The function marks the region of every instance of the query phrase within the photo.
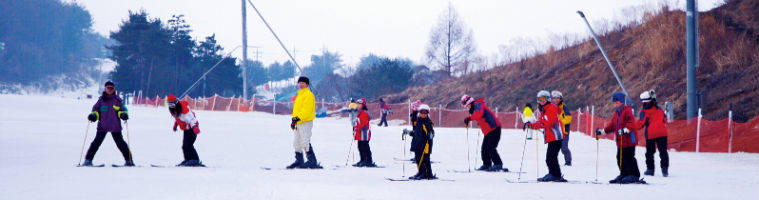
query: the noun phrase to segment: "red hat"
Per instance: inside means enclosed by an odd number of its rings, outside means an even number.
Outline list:
[[[167,97],[167,102],[173,102],[177,100],[175,96],[173,94],[169,94]]]

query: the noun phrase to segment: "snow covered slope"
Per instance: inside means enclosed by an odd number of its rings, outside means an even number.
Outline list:
[[[135,162],[142,168],[112,168],[109,164],[123,164],[123,160],[109,135],[94,158],[96,163],[106,163],[106,168],[77,168],[77,164],[87,123],[85,118],[95,100],[79,100],[45,96],[0,95],[0,199],[759,199],[759,155],[746,153],[731,154],[671,152],[670,177],[664,178],[658,170],[655,177],[645,176],[650,185],[609,185],[550,183],[506,183],[507,179],[516,181],[518,173],[455,173],[450,170],[467,170],[466,128],[436,128],[435,147],[432,156],[433,170],[438,177],[456,181],[389,182],[386,177],[402,177],[404,163],[407,177],[416,172],[413,164],[393,159],[403,157],[400,126],[382,127],[372,126],[373,136],[371,146],[375,162],[386,167],[373,169],[345,167],[351,139],[350,129],[347,119],[316,119],[312,144],[324,170],[283,170],[293,159],[292,134],[289,128],[290,117],[259,113],[197,111],[201,132],[195,145],[202,160],[209,168],[153,168],[150,164],[173,166],[182,160],[180,132],[171,132],[172,119],[165,108],[130,106],[129,138]],[[584,182],[595,180],[596,141],[581,134],[574,134],[570,145],[574,158],[572,167],[561,166],[566,179]],[[513,171],[519,170],[524,135],[521,130],[505,129],[498,149],[506,166]],[[536,167],[535,140],[529,140],[525,154],[523,180],[532,180],[547,173],[544,161],[545,144],[539,143],[538,171]],[[601,141],[599,180],[605,182],[616,176],[615,147],[611,141]],[[479,142],[482,138],[480,131],[469,129],[471,168],[479,166]],[[639,166],[644,169],[643,148],[638,148],[636,154]],[[91,124],[86,146],[93,140],[95,126]],[[260,168],[269,166],[274,170],[264,170]],[[350,150],[356,152],[354,144]]]

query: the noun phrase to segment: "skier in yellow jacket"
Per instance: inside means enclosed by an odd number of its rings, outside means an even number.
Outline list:
[[[522,121],[524,124],[524,129],[528,132],[527,134],[527,138],[528,140],[532,140],[532,130],[527,128],[527,124],[530,123],[534,123],[537,121],[533,114],[532,107],[531,103],[527,103],[524,108],[523,110]]]
[[[299,89],[295,100],[293,104],[292,121],[290,127],[295,132],[293,145],[295,150],[295,162],[288,166],[287,169],[298,168],[322,168],[318,163],[310,141],[312,133],[311,131],[315,117],[315,97],[308,87],[310,83],[309,79],[302,75],[298,80],[298,85]],[[304,163],[303,154],[304,150],[308,160]]]
[[[570,124],[572,120],[571,112],[569,108],[568,108],[563,100],[563,94],[555,89],[551,94],[553,101],[551,102],[556,102],[556,104],[559,109],[559,119],[564,126],[564,138],[562,141],[562,146],[561,151],[564,156],[565,160],[565,166],[571,166],[571,159],[572,161],[571,153],[568,147],[570,128]]]

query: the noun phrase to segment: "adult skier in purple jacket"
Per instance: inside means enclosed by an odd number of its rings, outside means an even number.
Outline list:
[[[98,122],[96,135],[89,148],[85,157],[86,159],[82,166],[92,166],[92,161],[95,155],[103,141],[107,133],[110,132],[118,149],[120,150],[125,160],[124,166],[134,166],[134,163],[131,157],[131,153],[126,142],[125,142],[121,133],[122,129],[120,119],[125,121],[129,119],[126,108],[123,103],[123,100],[119,97],[115,91],[115,85],[111,81],[105,82],[105,90],[99,98],[96,104],[93,106],[91,114],[88,115],[88,120],[92,122]]]

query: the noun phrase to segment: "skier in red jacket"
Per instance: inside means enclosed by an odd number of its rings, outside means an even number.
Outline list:
[[[173,126],[173,130],[176,131],[178,126],[183,132],[183,142],[182,149],[185,160],[176,166],[199,167],[204,167],[204,165],[200,162],[198,154],[194,146],[197,136],[200,132],[199,127],[199,123],[194,112],[189,109],[189,103],[183,100],[179,100],[171,93],[167,98],[168,109],[171,115],[175,118],[175,122]]]
[[[461,104],[468,108],[470,116],[466,117],[464,120],[465,126],[468,126],[470,121],[473,120],[477,121],[480,128],[484,136],[481,149],[481,157],[484,164],[476,170],[487,171],[508,171],[508,169],[503,167],[502,161],[496,149],[500,140],[501,134],[501,123],[492,111],[486,105],[483,98],[475,99],[466,94],[461,97]]]
[[[360,155],[360,161],[352,166],[356,167],[378,167],[372,160],[372,154],[370,149],[369,142],[371,138],[370,123],[371,118],[367,112],[367,103],[365,98],[361,98],[356,102],[358,106],[359,113],[357,117],[357,124],[353,127],[354,133],[354,138],[358,143],[357,147],[359,151]]]
[[[567,180],[563,178],[558,160],[558,154],[562,147],[563,132],[564,127],[559,119],[559,109],[557,106],[550,102],[551,94],[545,90],[540,90],[537,95],[537,101],[539,105],[540,114],[537,122],[528,125],[533,129],[544,129],[544,142],[548,144],[546,154],[546,164],[550,172],[543,177],[538,179],[539,182],[567,182]]]
[[[613,95],[612,100],[615,106],[613,117],[603,130],[599,129],[596,129],[596,134],[601,135],[608,133],[616,133],[617,135],[615,140],[618,148],[616,157],[617,159],[617,163],[620,173],[616,178],[609,181],[609,183],[616,183],[625,184],[642,182],[640,179],[640,174],[635,157],[635,150],[636,140],[635,133],[638,127],[631,108],[625,104],[626,95],[622,93],[618,92]]]
[[[656,102],[656,97],[654,89],[649,91],[645,91],[639,96],[643,104],[643,108],[638,123],[640,129],[644,132],[646,139],[646,151],[645,155],[646,167],[645,175],[653,176],[655,171],[654,156],[653,156],[658,148],[661,161],[661,170],[664,177],[668,176],[669,159],[667,149],[667,134],[666,123],[667,119],[663,110],[659,108]]]

